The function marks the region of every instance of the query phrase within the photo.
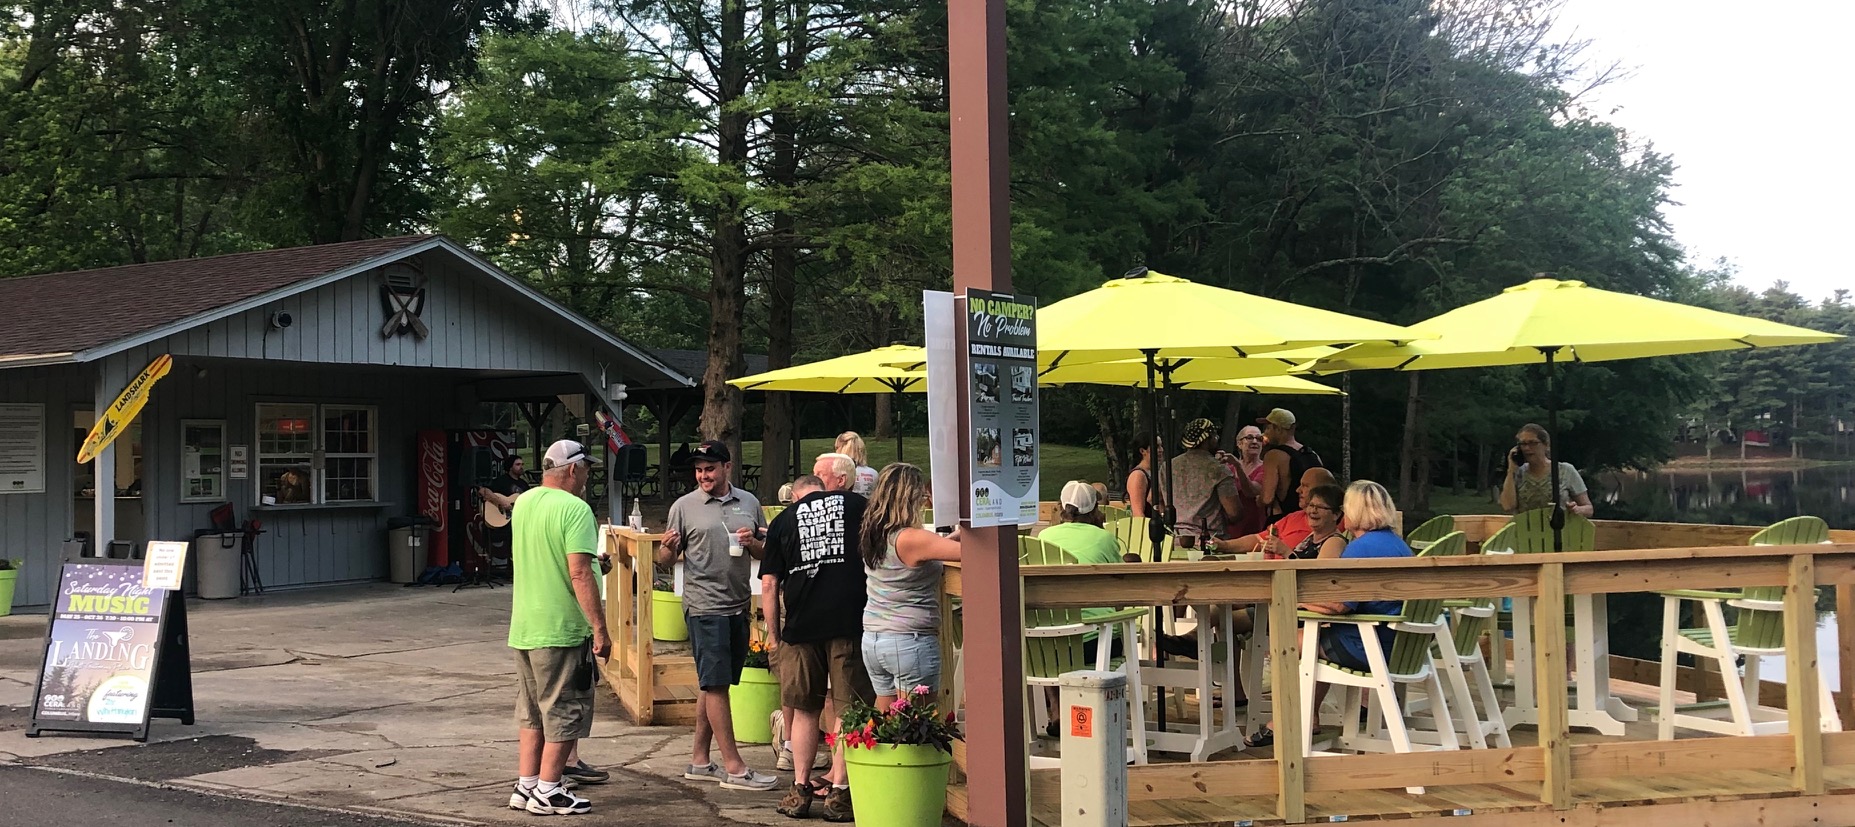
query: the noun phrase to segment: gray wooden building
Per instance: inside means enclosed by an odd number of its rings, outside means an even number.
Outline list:
[[[576,396],[582,405],[605,400],[618,382],[640,390],[690,388],[694,381],[441,236],[410,236],[0,280],[0,557],[25,558],[15,604],[30,607],[50,602],[64,541],[86,531],[99,550],[110,540],[185,540],[209,524],[208,512],[223,503],[265,524],[257,558],[266,585],[291,586],[384,578],[386,520],[414,512],[417,433],[478,426],[484,402],[553,400]],[[85,431],[133,377],[163,353],[174,360],[135,423],[90,465],[74,462]],[[279,485],[298,489],[280,498]]]

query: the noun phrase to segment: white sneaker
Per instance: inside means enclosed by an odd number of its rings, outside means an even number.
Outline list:
[[[539,815],[559,815],[582,814],[590,812],[590,801],[580,797],[562,787],[544,798],[538,789],[530,798],[526,806],[528,813]]]
[[[524,810],[532,796],[532,791],[523,789],[518,782],[509,797],[508,804],[508,808],[512,810]]]

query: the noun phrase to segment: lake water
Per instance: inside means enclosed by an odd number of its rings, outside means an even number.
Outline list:
[[[1597,518],[1764,526],[1795,515],[1821,516],[1833,529],[1855,529],[1855,466],[1834,466],[1782,471],[1751,469],[1604,474],[1594,482],[1593,498]],[[1819,613],[1818,632],[1819,665],[1833,687],[1838,685],[1837,619],[1832,611]],[[1761,677],[1782,682],[1785,673],[1781,659],[1772,659],[1761,665]],[[1659,606],[1650,627],[1660,636]],[[1637,645],[1660,645],[1658,640],[1632,641]],[[1613,608],[1613,636],[1620,630]],[[1646,616],[1630,624],[1642,629]]]

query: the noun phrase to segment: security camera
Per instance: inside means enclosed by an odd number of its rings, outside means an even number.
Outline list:
[[[294,322],[293,315],[287,311],[274,311],[269,318],[269,323],[272,328],[278,330],[283,330],[292,326]]]

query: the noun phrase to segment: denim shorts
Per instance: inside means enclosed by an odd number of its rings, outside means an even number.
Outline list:
[[[721,616],[685,616],[699,685],[702,690],[724,690],[739,683],[749,643],[748,624],[745,614]]]
[[[927,686],[931,692],[939,691],[940,675],[940,648],[938,635],[929,633],[864,632],[862,639],[863,659],[875,693],[887,696],[909,694],[916,686]]]

